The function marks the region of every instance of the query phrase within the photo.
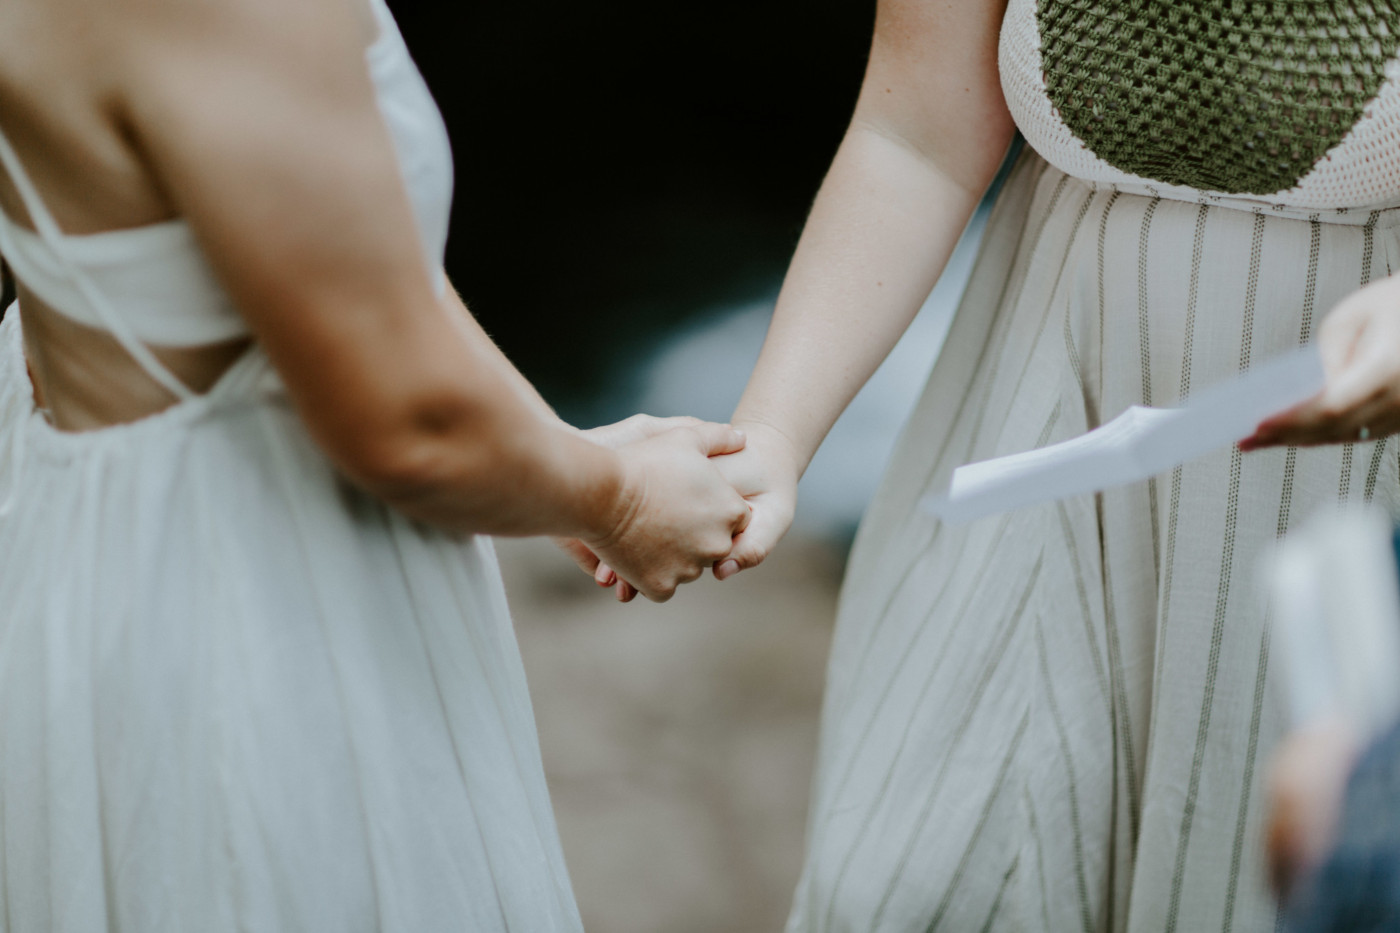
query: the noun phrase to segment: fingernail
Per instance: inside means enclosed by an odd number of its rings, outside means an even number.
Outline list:
[[[740,564],[735,560],[725,560],[717,566],[715,572],[715,576],[722,581],[736,574],[741,568]]]

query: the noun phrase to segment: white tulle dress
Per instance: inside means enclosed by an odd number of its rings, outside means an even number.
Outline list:
[[[0,897],[0,932],[193,931],[581,931],[550,807],[525,680],[489,540],[442,534],[410,522],[342,482],[292,411],[266,358],[254,348],[212,389],[154,417],[85,434],[56,431],[35,408],[22,351],[23,308],[12,308],[0,326]],[[182,222],[95,236],[61,234],[2,136],[5,169],[24,197],[38,233],[0,217],[0,249],[26,288],[74,319],[105,326],[165,382],[172,378],[142,350],[142,343],[198,343],[242,328]],[[450,159],[440,118],[381,0],[376,0],[384,31],[367,58],[426,241],[440,264],[450,192]]]

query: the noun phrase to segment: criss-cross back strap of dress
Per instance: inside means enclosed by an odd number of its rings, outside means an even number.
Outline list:
[[[84,269],[69,255],[65,235],[49,211],[4,132],[0,129],[0,161],[18,192],[29,214],[37,232],[102,324],[148,375],[181,401],[189,400],[196,394],[166,367],[135,335],[130,327]],[[9,233],[4,224],[0,224],[0,253],[10,252]]]

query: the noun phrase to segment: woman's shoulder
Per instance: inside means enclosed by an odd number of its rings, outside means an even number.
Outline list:
[[[272,110],[301,86],[334,84],[364,65],[362,51],[376,27],[368,0],[8,0],[0,6],[0,126],[11,138],[63,226],[75,232],[132,226],[168,218],[176,210],[150,175],[145,152],[153,129],[208,126],[224,115]],[[19,209],[12,192],[0,181],[0,207]]]
[[[116,80],[153,65],[168,69],[207,70],[220,59],[266,63],[300,64],[309,71],[328,58],[367,46],[377,32],[377,20],[369,0],[202,0],[8,0],[47,10],[45,15],[55,17],[59,8],[71,8],[63,18],[85,22],[83,30],[57,30],[52,41],[83,49],[93,62],[99,62]]]

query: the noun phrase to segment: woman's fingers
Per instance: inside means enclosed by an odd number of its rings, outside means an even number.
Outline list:
[[[599,565],[599,560],[589,547],[577,539],[556,537],[552,539],[554,544],[574,561],[584,573],[591,575],[595,573]]]
[[[752,506],[736,494],[737,500],[737,518],[731,527],[731,531],[732,535],[737,536],[743,534],[752,523],[753,513]]]
[[[1255,434],[1240,445],[1246,450],[1278,445],[1311,445],[1352,442],[1383,437],[1400,429],[1400,401],[1394,387],[1400,375],[1391,373],[1383,366],[1353,377],[1349,372],[1347,381],[1327,390],[1316,398],[1261,424]]]
[[[628,446],[624,452],[629,487],[634,495],[632,510],[611,537],[598,542],[600,561],[593,574],[598,585],[612,588],[619,601],[631,601],[638,593],[657,603],[669,600],[679,585],[693,580],[730,553],[736,533],[741,535],[751,522],[749,505],[725,480],[711,458],[741,451],[746,441],[744,433],[726,424],[690,423]]]
[[[767,490],[768,486],[765,477],[765,466],[763,460],[746,447],[744,452],[716,457],[712,462],[726,482],[734,488],[739,495],[747,497],[759,494]]]
[[[737,453],[745,448],[746,438],[744,432],[727,424],[703,423],[686,428],[695,436],[698,450],[707,457],[713,457]]]
[[[1341,305],[1326,320],[1318,338],[1328,384],[1317,397],[1261,423],[1254,435],[1240,443],[1245,451],[1276,445],[1311,445],[1352,442],[1383,437],[1400,429],[1400,314],[1395,309],[1381,310],[1371,294],[1364,291]]]
[[[758,566],[766,555],[766,550],[758,540],[756,535],[746,532],[735,538],[734,548],[728,557],[715,564],[713,572],[716,579],[723,581],[742,571]]]
[[[589,429],[582,432],[585,437],[601,445],[615,449],[637,441],[648,439],[678,428],[699,426],[705,422],[690,416],[657,417],[644,414],[637,414],[618,422]]]
[[[725,580],[744,570],[749,570],[761,564],[777,545],[790,526],[793,511],[776,497],[769,496],[752,501],[752,519],[744,531],[735,537],[730,555],[714,564],[714,576],[720,580]]]

